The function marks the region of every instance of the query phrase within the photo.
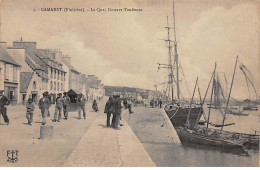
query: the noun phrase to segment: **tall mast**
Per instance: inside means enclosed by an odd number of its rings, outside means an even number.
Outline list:
[[[238,56],[237,56],[235,65],[233,74],[231,84],[229,93],[226,105],[225,113],[223,119],[221,129],[222,131],[224,123],[226,118],[226,114],[228,109],[229,102],[231,94],[233,84],[234,80],[235,73],[238,60]]]
[[[175,57],[176,71],[177,83],[176,81],[177,91],[177,97],[178,101],[180,99],[179,94],[180,90],[179,92],[179,70],[178,59],[177,46],[176,35],[175,20],[174,5],[174,0],[173,2],[173,19],[174,29],[173,27],[174,31],[174,45]]]
[[[169,82],[171,90],[171,93],[172,101],[173,103],[174,97],[173,82],[173,71],[172,60],[172,56],[171,49],[172,49],[170,37],[170,30],[171,28],[169,27],[168,16],[167,17],[167,27],[165,27],[167,30],[168,36],[166,41],[168,42],[168,50],[169,60],[168,67],[170,71],[169,76]]]

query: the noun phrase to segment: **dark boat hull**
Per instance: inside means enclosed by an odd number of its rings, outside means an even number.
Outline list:
[[[181,127],[185,125],[189,111],[189,108],[184,108],[180,107],[175,109],[169,110],[165,109],[167,115],[170,119],[174,127]],[[192,127],[196,124],[197,119],[201,119],[200,118],[203,112],[203,111],[204,110],[199,107],[193,107],[195,108],[191,108],[190,116],[189,120],[191,128]]]
[[[201,134],[195,133],[191,133],[186,130],[182,128],[179,128],[177,132],[181,142],[183,146],[195,146],[198,148],[209,148],[226,152],[230,152],[238,154],[246,154],[247,156],[247,152],[243,149],[243,145],[227,140],[225,140],[208,136]]]
[[[256,111],[258,111],[258,107],[245,106],[247,107],[243,107],[243,110]]]

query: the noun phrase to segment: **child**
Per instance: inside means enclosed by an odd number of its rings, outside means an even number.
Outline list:
[[[28,123],[31,127],[32,124],[31,124],[33,121],[33,115],[34,107],[35,109],[33,102],[32,104],[32,100],[33,99],[29,98],[26,104],[27,111],[26,112],[26,118],[28,119]]]

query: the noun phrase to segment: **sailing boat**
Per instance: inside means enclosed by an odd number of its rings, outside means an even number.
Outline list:
[[[167,88],[170,95],[169,97],[172,101],[168,101],[168,103],[165,108],[165,112],[166,112],[174,127],[178,127],[182,126],[186,123],[187,117],[190,109],[191,111],[190,121],[190,126],[194,126],[198,117],[200,118],[202,114],[203,110],[200,105],[198,107],[198,105],[194,103],[191,107],[191,109],[185,102],[180,100],[180,96],[179,65],[179,61],[177,49],[176,33],[175,24],[174,3],[173,1],[173,17],[174,29],[173,27],[174,33],[174,40],[172,41],[170,38],[170,29],[168,22],[168,16],[167,19],[167,27],[164,27],[167,29],[168,33],[168,39],[164,40],[167,42],[168,47],[169,63],[167,64],[159,64],[159,65],[158,69],[163,68],[168,68],[169,75],[168,76],[168,88]],[[175,101],[174,96],[174,83],[175,83],[177,90],[176,88],[177,94],[177,98]],[[173,42],[174,48],[174,63],[172,60],[172,42]],[[174,72],[173,68],[176,68],[176,81],[175,79]]]
[[[220,102],[225,103],[225,108],[224,110],[222,124],[220,125],[214,124],[210,122],[210,113],[211,107],[209,108],[208,117],[207,119],[204,112],[203,114],[204,118],[207,123],[207,127],[198,127],[197,125],[193,127],[186,126],[183,128],[179,128],[177,132],[181,142],[184,146],[186,145],[191,146],[195,144],[197,146],[204,146],[218,150],[239,154],[243,154],[248,155],[248,154],[244,149],[245,145],[249,144],[252,145],[252,144],[259,148],[259,135],[255,135],[249,134],[239,133],[224,131],[222,127],[233,125],[236,123],[226,124],[225,125],[226,115],[228,112],[229,104],[235,73],[236,68],[238,59],[237,57],[233,75],[230,89],[227,100],[221,101],[218,94],[222,94],[221,86],[219,82],[218,75],[216,77],[216,63],[215,68],[206,91],[203,101],[200,103],[204,104],[207,93],[210,85],[213,79],[210,101],[210,107],[212,103],[213,93],[215,93],[214,97],[219,100],[215,100],[215,105],[221,105]],[[208,128],[209,125],[222,128],[220,130],[216,129]],[[196,82],[192,98],[190,103],[192,103],[193,98],[195,90],[197,85],[197,80]],[[188,122],[191,113],[190,110],[187,119]],[[222,112],[221,110],[220,108],[220,112]]]

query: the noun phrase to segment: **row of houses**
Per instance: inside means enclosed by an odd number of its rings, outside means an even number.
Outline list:
[[[165,96],[162,92],[150,90],[144,89],[134,88],[128,87],[110,86],[105,86],[106,91],[106,96],[119,95],[123,98],[127,98],[129,99],[141,101],[142,100],[150,100],[154,99],[157,100],[162,99],[162,101],[165,97]]]
[[[37,42],[14,41],[11,47],[7,46],[6,42],[0,42],[0,90],[4,90],[6,96],[10,99],[12,104],[24,104],[30,96],[37,104],[44,91],[48,91],[51,95],[52,102],[54,102],[58,93],[68,92],[71,96],[72,102],[76,97],[80,93],[84,94],[89,101],[102,99],[105,94],[104,86],[96,75],[86,75],[77,70],[71,63],[71,57],[62,54],[61,50],[43,49],[37,49]]]

